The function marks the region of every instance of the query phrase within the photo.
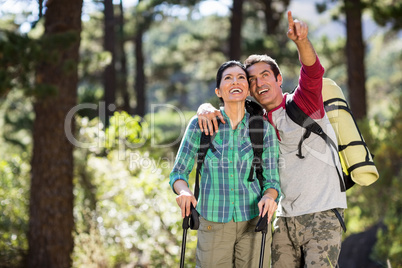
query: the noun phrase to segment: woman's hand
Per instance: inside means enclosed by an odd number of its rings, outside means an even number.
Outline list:
[[[195,208],[197,204],[197,199],[196,201],[195,197],[191,191],[188,187],[187,183],[183,180],[178,180],[174,183],[173,187],[174,185],[175,192],[179,194],[176,198],[176,201],[178,205],[181,209],[182,214],[182,218],[186,218],[185,217],[190,215],[190,205],[192,204],[194,208]]]
[[[265,194],[261,199],[258,204],[258,207],[260,212],[259,216],[262,217],[264,217],[267,212],[268,214],[268,218],[267,216],[268,223],[270,222],[277,208],[277,203],[276,203],[274,198],[269,194]]]

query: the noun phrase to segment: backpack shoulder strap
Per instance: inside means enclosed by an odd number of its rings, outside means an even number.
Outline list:
[[[204,163],[205,157],[209,149],[213,151],[217,150],[213,146],[212,142],[215,137],[216,134],[212,135],[206,135],[203,131],[200,138],[200,146],[197,153],[197,159],[196,176],[194,190],[194,195],[196,199],[197,200],[198,200],[199,194],[199,178],[201,174],[202,167]],[[218,127],[220,123],[220,120],[216,120],[218,121]]]
[[[305,158],[302,154],[302,145],[303,141],[309,137],[312,132],[319,136],[325,141],[328,146],[333,148],[332,153],[335,149],[338,155],[338,148],[335,142],[322,130],[321,126],[310,117],[294,102],[293,98],[289,98],[286,102],[285,107],[286,105],[286,112],[289,117],[296,123],[302,127],[306,129],[304,134],[299,142],[298,147],[298,152],[296,155],[301,159]],[[347,189],[351,187],[345,180],[343,172],[339,170],[337,165],[336,168],[340,182],[341,190],[343,193]],[[333,155],[334,161],[335,163],[335,159]]]
[[[298,152],[297,156],[300,158],[304,158],[301,150],[303,141],[310,136],[311,133],[314,133],[322,138],[328,145],[333,147],[336,151],[338,149],[334,141],[322,130],[321,126],[317,123],[309,116],[299,107],[297,105],[291,97],[286,102],[286,112],[289,117],[296,123],[307,130],[302,137],[299,143],[298,148]]]
[[[260,188],[263,189],[263,180],[264,180],[263,176],[262,159],[263,147],[264,131],[264,127],[263,110],[261,106],[255,102],[246,99],[246,110],[250,113],[249,124],[249,134],[253,150],[254,155],[248,181],[254,181],[253,176],[255,170],[258,181],[259,179]]]

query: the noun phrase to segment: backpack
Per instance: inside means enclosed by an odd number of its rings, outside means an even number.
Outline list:
[[[322,129],[315,121],[301,110],[290,97],[286,102],[286,113],[297,124],[306,129],[304,135],[302,136],[298,145],[298,152],[296,155],[301,159],[305,158],[302,154],[302,142],[306,139],[313,133],[321,137],[331,149],[331,152],[336,152],[340,159],[342,170],[336,167],[341,187],[341,191],[345,191],[350,188],[356,183],[366,186],[371,184],[377,180],[379,175],[367,146],[354,118],[349,106],[344,97],[341,89],[337,86],[335,82],[327,78],[323,78],[323,90],[324,108],[328,116],[337,136],[338,146],[335,143]]]

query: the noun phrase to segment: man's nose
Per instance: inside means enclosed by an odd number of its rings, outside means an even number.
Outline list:
[[[261,87],[263,84],[262,79],[258,78],[256,78],[256,83],[257,87]]]

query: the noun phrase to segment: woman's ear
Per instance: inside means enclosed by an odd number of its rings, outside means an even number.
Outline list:
[[[220,99],[222,97],[220,93],[220,89],[218,88],[215,89],[215,93]]]

